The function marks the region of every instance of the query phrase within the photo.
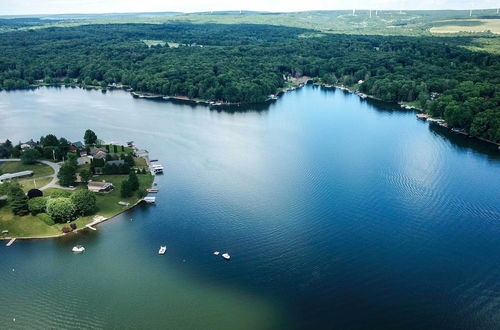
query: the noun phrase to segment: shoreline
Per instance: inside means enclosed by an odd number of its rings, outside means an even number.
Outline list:
[[[40,236],[18,237],[4,237],[0,238],[0,241],[15,239],[18,240],[32,240],[51,239],[64,237],[68,236],[72,234],[77,234],[81,231],[86,230],[92,230],[86,226],[81,227],[68,233],[63,233],[55,235],[45,236]],[[112,216],[104,219],[94,224],[91,226],[95,226],[113,219],[121,214],[134,208],[142,202],[144,202],[142,198],[135,203],[127,208]]]
[[[286,87],[282,88],[274,94],[269,96],[266,101],[255,103],[242,103],[220,102],[198,99],[191,99],[186,96],[167,96],[144,92],[138,92],[126,85],[109,85],[105,88],[101,86],[81,86],[77,84],[54,83],[48,84],[43,83],[31,85],[26,89],[36,89],[40,87],[55,87],[78,88],[94,90],[100,90],[105,93],[108,90],[120,89],[130,93],[135,98],[158,100],[182,102],[193,104],[202,104],[207,106],[211,109],[212,105],[213,107],[236,106],[258,104],[268,104],[279,99],[279,97],[290,91],[299,89],[309,84],[329,89],[339,89],[346,92],[358,95],[362,99],[369,99],[390,104],[398,105],[405,110],[412,110],[418,113],[425,113],[423,110],[415,106],[411,106],[398,102],[391,102],[382,100],[372,95],[362,93],[341,85],[332,85],[319,82],[312,82],[313,78],[305,76],[297,79],[306,78],[299,81],[297,85],[292,87]],[[460,134],[486,143],[496,145],[500,151],[500,143],[495,142],[481,137],[453,131],[451,127],[440,125],[455,134]],[[21,90],[24,88],[20,88],[15,90]]]
[[[357,95],[362,99],[369,99],[390,104],[398,105],[401,108],[408,111],[412,111],[418,113],[426,114],[423,109],[421,109],[415,106],[410,106],[400,102],[390,102],[382,100],[374,96],[367,94],[362,93],[358,91],[354,91],[347,87],[338,85],[330,85],[322,83],[314,83],[314,85],[324,88],[331,89],[339,89],[343,91]],[[437,124],[442,127],[448,129],[450,132],[463,135],[469,138],[473,138],[482,142],[495,145],[500,151],[500,143],[476,136],[467,133],[454,130],[454,128],[447,126],[445,122],[443,126],[443,124],[436,122],[436,119],[429,117],[432,120],[424,120],[429,122],[429,124]],[[438,120],[442,119],[437,119]]]

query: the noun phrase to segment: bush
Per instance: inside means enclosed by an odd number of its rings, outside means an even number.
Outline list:
[[[68,233],[72,231],[71,230],[69,227],[65,226],[62,228],[62,232],[64,233]]]
[[[59,197],[61,198],[50,199],[47,203],[47,212],[55,222],[62,223],[72,219],[76,212],[76,208],[70,198]]]
[[[37,149],[28,149],[24,151],[21,156],[21,160],[23,164],[34,164],[41,156]]]
[[[77,227],[76,223],[72,223],[71,225],[70,223],[70,226],[72,230],[76,230],[77,228]]]
[[[41,190],[37,189],[30,189],[27,194],[28,198],[31,199],[37,197],[41,197],[43,196],[43,192]]]
[[[53,198],[65,197],[69,197],[71,196],[71,192],[67,190],[64,190],[61,189],[53,191],[50,195]]]
[[[83,215],[87,215],[93,213],[96,208],[96,198],[95,194],[88,190],[80,190],[73,193],[70,198],[77,210],[78,214]]]
[[[28,208],[32,215],[37,215],[37,214],[45,212],[47,204],[47,199],[43,197],[37,197],[30,199],[28,202]]]
[[[38,215],[37,213],[37,218],[38,218],[48,225],[51,226],[55,224],[55,223],[51,217],[46,213],[39,213]]]
[[[17,183],[11,185],[9,196],[9,202],[12,209],[13,214],[21,216],[27,215],[29,213],[28,204],[28,198],[25,194],[20,185]]]

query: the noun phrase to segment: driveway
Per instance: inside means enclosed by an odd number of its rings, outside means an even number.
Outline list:
[[[50,188],[55,188],[69,190],[73,190],[76,188],[63,187],[57,184],[57,179],[58,181],[57,175],[59,172],[61,166],[57,163],[52,162],[44,160],[38,160],[38,162],[45,164],[49,166],[54,170],[54,174],[46,177],[52,177],[52,180],[46,185],[38,189],[40,190],[44,190]],[[15,161],[22,161],[19,159],[0,159],[0,162]]]

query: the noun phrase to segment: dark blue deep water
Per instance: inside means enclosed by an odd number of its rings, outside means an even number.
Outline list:
[[[344,92],[308,86],[281,98],[265,109],[216,111],[200,106],[136,99],[123,91],[103,92],[66,88],[50,88],[0,93],[0,139],[25,140],[50,133],[81,141],[84,130],[91,127],[104,141],[133,141],[168,168],[156,181],[160,189],[156,206],[139,207],[99,226],[98,230],[55,240],[17,242],[10,248],[0,245],[0,323],[2,328],[230,329],[319,328],[429,328],[500,329],[500,151],[416,119],[414,113],[401,111],[395,106],[371,103]],[[229,251],[233,259],[228,263],[211,253],[216,250]],[[86,253],[75,256],[69,251],[74,244],[85,244]],[[168,253],[162,257],[156,255],[159,245],[168,244]]]

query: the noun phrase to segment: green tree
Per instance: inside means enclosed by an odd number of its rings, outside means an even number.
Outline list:
[[[92,176],[92,172],[91,171],[87,169],[83,169],[80,173],[81,181],[85,183],[88,183]]]
[[[74,184],[76,180],[76,169],[71,163],[67,162],[65,162],[61,167],[58,174],[59,184],[63,186],[69,186]]]
[[[86,145],[92,145],[96,144],[97,140],[97,136],[92,130],[88,129],[85,132],[84,137],[84,141]]]
[[[121,197],[126,198],[130,197],[133,195],[133,191],[131,183],[127,180],[123,180],[121,186],[121,188],[120,193]]]
[[[41,156],[37,149],[26,149],[21,155],[21,160],[23,164],[34,164]]]
[[[28,197],[27,197],[19,184],[12,184],[10,190],[9,198],[10,205],[12,209],[13,214],[23,216],[29,214],[28,203]]]
[[[71,200],[75,206],[78,214],[82,215],[86,215],[91,214],[95,211],[96,207],[96,198],[95,194],[88,190],[84,189],[85,190],[79,190],[75,192],[70,196]]]
[[[72,219],[76,212],[76,208],[70,198],[60,197],[61,198],[56,198],[48,200],[47,205],[47,212],[52,219],[56,222],[61,223],[68,221]]]
[[[33,198],[28,201],[28,208],[32,215],[36,215],[40,213],[45,212],[47,204],[47,199],[43,197],[35,197],[37,198]]]
[[[136,191],[139,187],[139,181],[137,176],[135,170],[131,170],[129,174],[128,180],[133,191]]]

